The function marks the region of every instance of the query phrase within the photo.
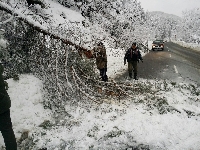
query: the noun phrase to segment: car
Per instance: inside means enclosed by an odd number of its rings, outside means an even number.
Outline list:
[[[164,50],[164,41],[162,40],[156,40],[155,41],[154,40],[152,44],[152,48],[153,52],[155,50]]]

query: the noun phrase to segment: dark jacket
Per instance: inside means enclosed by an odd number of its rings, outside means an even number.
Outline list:
[[[98,69],[108,68],[107,67],[107,59],[106,50],[104,46],[98,46],[94,51],[94,56],[96,59],[97,70]]]
[[[126,53],[124,59],[124,61],[125,63],[127,59],[127,62],[134,61],[136,61],[143,60],[140,52],[137,46],[134,50],[132,47],[128,49]]]
[[[11,108],[11,103],[10,98],[5,88],[5,84],[4,82],[3,75],[2,75],[4,70],[2,65],[0,63],[0,114],[5,112],[5,111],[9,110],[10,106]]]

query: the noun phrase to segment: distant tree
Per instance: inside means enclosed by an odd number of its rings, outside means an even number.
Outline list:
[[[164,39],[166,38],[171,39],[173,35],[178,34],[180,30],[180,26],[179,26],[181,22],[181,18],[177,16],[173,15],[166,14],[162,12],[148,12],[147,15],[147,24],[149,27],[149,33],[151,34],[151,38],[159,38]]]
[[[200,10],[198,7],[197,9],[189,10],[183,12],[183,21],[181,25],[182,27],[182,39],[187,42],[196,42],[198,43],[200,36],[200,27],[199,29],[200,23]]]

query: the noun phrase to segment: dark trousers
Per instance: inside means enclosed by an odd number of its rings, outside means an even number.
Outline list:
[[[134,72],[134,79],[137,79],[137,69],[138,71],[137,66],[137,61],[129,61],[128,63],[128,67],[129,77],[132,78],[132,72]]]
[[[107,70],[107,68],[102,68],[104,69],[99,69],[100,71],[100,75],[102,79],[102,81],[106,81],[104,82],[108,81],[108,78],[106,74]]]
[[[6,145],[6,150],[17,150],[17,145],[14,133],[12,128],[12,124],[10,116],[10,110],[9,110],[1,114],[0,115],[0,130],[4,139],[5,147]]]
[[[137,61],[131,61],[129,62],[128,63],[128,72],[132,74],[133,71],[135,71],[133,72],[137,74]]]

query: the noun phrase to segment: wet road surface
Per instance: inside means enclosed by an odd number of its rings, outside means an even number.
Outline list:
[[[175,82],[185,82],[190,83],[194,82],[200,85],[200,51],[195,51],[181,46],[177,44],[171,42],[167,42],[166,44],[165,42],[165,47],[164,51],[151,51],[143,57],[144,61],[144,63],[140,62],[138,65],[138,78],[151,79],[166,79]],[[121,77],[118,77],[118,79],[123,79],[127,78],[129,72],[125,72]]]

